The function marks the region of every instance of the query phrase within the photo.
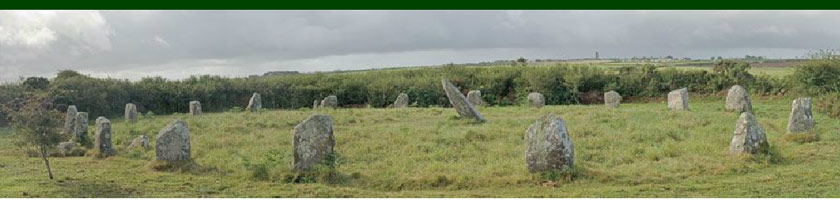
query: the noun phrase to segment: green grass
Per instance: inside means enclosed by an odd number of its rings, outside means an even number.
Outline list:
[[[369,109],[343,109],[318,111],[334,116],[338,155],[336,172],[300,182],[292,170],[293,127],[315,112],[311,110],[273,110],[254,115],[246,113],[208,113],[200,117],[191,117],[181,114],[141,118],[137,124],[130,125],[121,120],[113,120],[114,144],[118,145],[118,156],[102,159],[90,156],[51,159],[56,180],[48,181],[41,159],[27,157],[11,143],[10,130],[0,128],[0,197],[840,197],[840,122],[816,113],[818,142],[801,143],[784,139],[791,98],[753,98],[755,113],[766,131],[778,162],[767,159],[728,155],[728,148],[738,115],[724,112],[722,98],[693,98],[689,112],[668,111],[664,102],[622,104],[620,109],[607,109],[600,105],[578,106],[549,106],[539,109],[523,107],[489,107],[479,109],[489,121],[483,125],[456,118],[452,108]],[[576,169],[574,177],[552,181],[537,174],[529,174],[524,163],[523,131],[540,116],[547,113],[555,113],[565,118],[576,149]],[[148,134],[153,138],[162,127],[177,117],[189,123],[195,164],[181,171],[156,171],[152,162],[154,151],[125,151],[124,146],[137,134]]]

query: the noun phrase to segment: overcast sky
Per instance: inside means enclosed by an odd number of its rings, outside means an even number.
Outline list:
[[[804,56],[810,50],[840,47],[840,11],[0,11],[0,82],[17,81],[19,77],[40,76],[52,78],[58,70],[71,69],[97,77],[125,78],[134,80],[147,76],[160,76],[176,79],[202,74],[213,74],[235,77],[280,70],[291,70],[303,72],[358,69],[477,62],[523,57],[531,59],[542,58],[562,59],[592,57],[594,51],[599,51],[602,57],[666,56],[704,58],[713,56],[742,57],[747,54],[772,58]]]

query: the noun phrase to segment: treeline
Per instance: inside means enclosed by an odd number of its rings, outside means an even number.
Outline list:
[[[545,95],[547,104],[574,104],[597,102],[591,96],[602,96],[602,92],[614,90],[626,97],[660,97],[671,90],[686,87],[692,92],[704,94],[718,93],[735,84],[745,86],[754,94],[779,94],[795,88],[793,81],[806,84],[803,91],[811,92],[836,91],[840,88],[836,73],[824,74],[825,68],[816,67],[803,72],[797,68],[796,77],[791,76],[782,78],[763,76],[757,77],[748,73],[749,64],[732,61],[718,61],[713,71],[661,68],[651,65],[644,65],[615,68],[603,68],[579,65],[470,67],[450,65],[439,68],[419,68],[339,73],[294,74],[266,77],[232,78],[204,75],[181,80],[170,80],[158,77],[152,77],[133,82],[126,80],[106,78],[93,78],[70,70],[60,71],[55,79],[29,78],[20,85],[1,85],[0,102],[7,102],[21,96],[26,89],[47,90],[54,98],[54,103],[62,109],[69,105],[76,105],[79,111],[87,111],[93,119],[98,116],[121,117],[126,103],[135,103],[141,113],[150,111],[156,114],[184,113],[188,111],[188,103],[192,100],[201,101],[204,111],[215,112],[245,107],[252,93],[256,92],[262,94],[263,106],[270,109],[294,109],[311,107],[313,100],[336,94],[341,107],[386,107],[394,101],[400,92],[407,93],[413,106],[421,107],[449,105],[440,83],[441,78],[446,78],[465,92],[472,90],[481,90],[484,100],[490,104],[504,106],[522,103],[529,92],[539,92]],[[836,63],[825,65],[832,69],[839,69]],[[814,79],[805,79],[813,76],[821,76]],[[816,82],[830,83],[824,85]]]

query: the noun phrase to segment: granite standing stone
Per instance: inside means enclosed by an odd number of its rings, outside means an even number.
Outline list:
[[[442,85],[450,103],[460,116],[467,118],[472,118],[482,122],[486,121],[479,111],[469,102],[467,100],[460,90],[452,84],[445,79],[441,80]]]
[[[570,168],[574,166],[574,146],[563,119],[552,114],[548,114],[541,117],[527,129],[525,136],[526,151],[525,152],[526,163],[530,172],[541,172],[555,170],[562,171]]]
[[[299,124],[295,127],[294,138],[294,161],[293,166],[296,171],[308,171],[320,164],[329,167],[333,167],[335,163],[335,157],[334,148],[336,144],[332,125],[334,120],[331,116],[319,114],[315,114]]]
[[[146,135],[140,135],[132,140],[131,144],[128,147],[128,149],[141,148],[145,149],[149,149],[150,147],[150,141],[148,136]]]
[[[725,105],[725,110],[734,112],[738,113],[745,112],[752,112],[752,108],[751,104],[750,95],[746,89],[739,85],[733,85],[729,90],[726,98]]]
[[[486,104],[482,98],[480,90],[472,90],[468,92],[467,96],[467,100],[474,106],[485,106]]]
[[[175,120],[161,130],[156,138],[156,143],[155,147],[156,155],[156,160],[171,161],[169,162],[180,161],[187,161],[191,160],[190,133],[186,122],[179,120]]]
[[[127,103],[125,107],[124,114],[124,119],[130,123],[136,123],[137,121],[137,108],[135,104],[131,103]]]
[[[245,108],[251,112],[257,112],[262,108],[261,95],[258,93],[253,93],[252,97],[250,99],[247,107]]]
[[[202,114],[202,110],[201,105],[199,101],[193,101],[189,102],[189,109],[190,115],[195,116],[201,115]]]
[[[689,110],[688,99],[688,93],[687,88],[684,88],[672,91],[668,94],[668,107],[669,109],[678,110]]]
[[[789,121],[787,127],[787,131],[792,134],[799,133],[811,133],[815,125],[815,121],[812,110],[812,98],[799,98],[793,101],[792,110],[789,117]]]
[[[66,112],[65,118],[64,133],[70,135],[75,135],[75,122],[76,116],[78,112],[76,106],[74,105],[69,105]]]
[[[99,155],[103,157],[112,156],[115,152],[111,142],[112,135],[111,130],[111,122],[106,118],[101,116],[96,119],[96,128],[95,141],[96,147],[99,151]]]
[[[622,102],[622,97],[617,92],[613,91],[609,91],[609,92],[604,93],[604,101],[606,106],[612,108],[619,108],[620,104],[621,100]]]
[[[529,93],[528,98],[528,100],[531,106],[539,108],[545,106],[545,98],[542,94],[534,92],[535,93]]]
[[[730,145],[730,153],[735,154],[740,154],[747,153],[751,154],[766,153],[769,148],[769,144],[766,139],[766,134],[763,128],[758,122],[757,118],[751,112],[742,112],[736,124],[733,138]]]
[[[337,108],[338,104],[337,99],[337,97],[333,95],[332,95],[325,98],[321,101],[321,107],[324,108]]]
[[[75,131],[74,141],[80,143],[86,147],[90,148],[90,141],[88,135],[88,113],[86,112],[79,112],[76,114],[74,131]]]
[[[396,99],[392,106],[394,108],[403,108],[408,107],[409,103],[409,99],[408,95],[404,93],[400,93]]]
[[[316,109],[319,107],[320,102],[317,98],[315,101],[314,99],[313,106],[313,107],[311,108]]]

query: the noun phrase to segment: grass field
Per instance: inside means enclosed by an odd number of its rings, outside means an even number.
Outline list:
[[[294,182],[295,173],[291,170],[293,127],[315,112],[309,109],[293,110],[270,110],[254,115],[242,112],[208,113],[200,117],[192,117],[182,114],[142,117],[137,124],[129,125],[118,119],[113,120],[114,143],[120,150],[118,156],[102,159],[87,157],[51,158],[56,180],[48,180],[41,159],[25,157],[22,151],[13,145],[10,129],[0,129],[0,197],[840,197],[840,122],[816,112],[818,141],[802,143],[786,138],[784,133],[793,98],[753,98],[754,111],[765,130],[774,152],[771,156],[752,157],[728,155],[728,148],[738,114],[723,112],[724,99],[712,97],[692,97],[690,112],[669,111],[664,102],[622,104],[620,109],[608,109],[600,105],[576,106],[548,106],[539,109],[524,107],[488,107],[479,109],[490,122],[482,124],[456,118],[452,108],[367,109],[342,109],[317,111],[334,117],[338,156],[336,174],[308,182]],[[547,113],[556,113],[565,119],[575,145],[576,167],[574,176],[557,179],[527,172],[524,162],[523,131],[540,116]],[[155,151],[128,151],[124,149],[134,134],[149,134],[152,138],[172,119],[184,119],[189,123],[192,141],[192,154],[198,166],[181,171],[157,171],[150,165]]]

